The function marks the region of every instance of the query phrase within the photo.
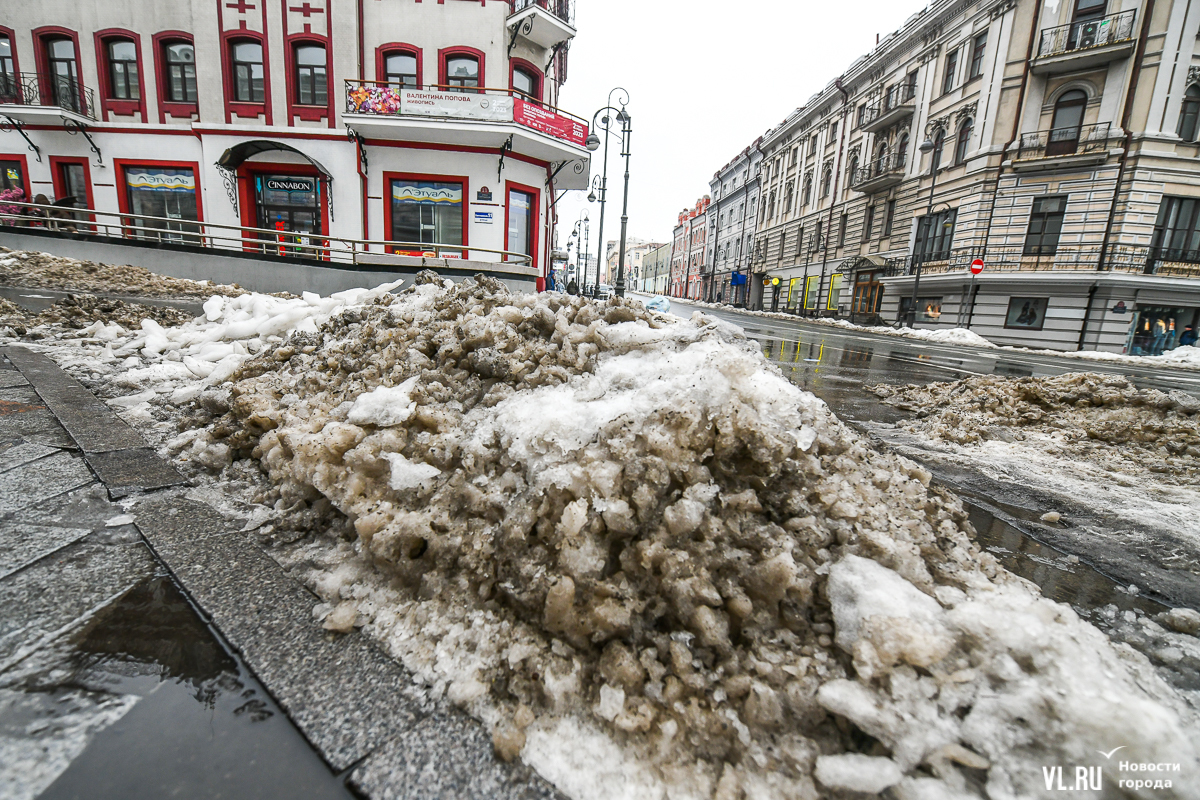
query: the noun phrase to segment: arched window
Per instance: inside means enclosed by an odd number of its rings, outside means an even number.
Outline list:
[[[9,35],[0,32],[0,102],[12,102],[17,96],[17,76],[16,53]]]
[[[821,188],[821,196],[824,197],[828,196],[830,192],[833,174],[831,167],[826,167],[822,177]]]
[[[74,39],[54,37],[45,39],[44,43],[52,96],[56,105],[69,110],[82,111],[82,94]]]
[[[531,64],[519,63],[514,59],[511,77],[511,90],[521,93],[529,102],[540,103],[542,96],[542,81],[541,74]]]
[[[794,184],[790,181],[786,187],[786,202],[785,213],[789,213],[792,211],[794,190]]]
[[[262,45],[259,41],[236,40],[229,43],[233,94],[233,101],[241,103],[265,103],[265,80]]]
[[[328,77],[326,63],[326,48],[322,45],[310,43],[296,45],[294,53],[294,63],[295,101],[298,105],[321,106],[328,106]]]
[[[773,219],[775,214],[775,205],[776,197],[774,192],[771,192],[769,199],[769,205],[767,213],[767,219]]]
[[[1200,131],[1200,85],[1194,84],[1188,87],[1184,98],[1177,134],[1186,142],[1196,142]]]
[[[941,167],[944,150],[945,138],[945,129],[939,129],[934,138],[934,146],[931,155],[931,172]]]
[[[806,176],[803,191],[803,199],[802,203],[805,207],[810,204],[812,197],[812,189],[813,179],[811,173]]]
[[[1077,149],[1087,100],[1087,96],[1082,90],[1071,90],[1063,94],[1056,102],[1046,152],[1046,156],[1067,155],[1075,153]]]
[[[896,160],[898,168],[903,168],[906,164],[908,151],[910,144],[910,137],[908,132],[901,134],[897,148]]]
[[[473,92],[480,87],[480,63],[478,58],[472,55],[458,53],[447,56],[445,60],[445,84],[448,91],[461,92]]]
[[[419,61],[416,53],[409,51],[388,51],[383,54],[382,60],[383,70],[382,79],[390,86],[397,88],[420,88]]]
[[[881,143],[878,147],[876,151],[875,166],[882,171],[886,171],[888,167],[887,163],[889,151],[886,143]]]
[[[174,103],[196,103],[198,96],[197,92],[194,45],[189,42],[166,42],[163,47],[165,63],[165,89],[166,101]]]
[[[857,155],[853,155],[850,159],[847,170],[848,185],[851,185],[856,182],[856,174],[859,168],[859,160]]]
[[[137,50],[134,41],[122,39],[112,39],[107,41],[105,51],[108,63],[108,83],[109,97],[118,100],[140,100],[140,92]]]
[[[965,163],[973,131],[973,119],[967,118],[961,125],[958,131],[955,149],[954,164],[959,165]]]

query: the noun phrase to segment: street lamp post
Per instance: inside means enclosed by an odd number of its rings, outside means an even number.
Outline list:
[[[622,123],[622,154],[625,159],[623,202],[621,222],[621,231],[618,260],[618,274],[615,286],[615,292],[618,297],[624,297],[625,289],[624,269],[626,252],[626,241],[628,214],[628,196],[630,173],[629,169],[631,150],[631,117],[623,106],[617,117]]]
[[[926,217],[925,234],[922,244],[927,251],[930,246],[930,239],[933,233],[932,227],[933,221],[932,217],[937,174],[943,147],[928,138],[918,147],[921,153],[933,153],[931,160],[931,184]],[[907,327],[914,328],[915,324],[919,286],[924,255],[914,254],[915,267],[914,282],[910,304],[906,317]],[[941,139],[941,131],[937,136]]]
[[[593,298],[598,292],[600,273],[600,262],[603,257],[604,227],[607,193],[608,143],[612,132],[613,114],[617,114],[619,119],[629,101],[628,91],[620,87],[616,87],[609,92],[607,105],[596,112],[593,117],[592,130],[586,141],[587,150],[594,152],[600,147],[600,140],[596,133],[597,128],[605,132],[603,165],[598,184],[593,179],[593,185],[588,197],[589,202],[595,202],[598,196],[601,208],[598,236],[600,251],[597,261],[596,281],[593,287]],[[621,107],[619,111],[613,105],[613,95],[619,91],[624,98],[618,101]]]

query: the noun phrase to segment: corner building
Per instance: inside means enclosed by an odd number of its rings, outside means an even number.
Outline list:
[[[764,290],[762,307],[888,323],[908,317],[918,279],[914,315],[918,327],[965,326],[999,343],[1149,354],[1177,347],[1200,322],[1200,19],[1200,6],[1179,0],[937,0],[764,136],[752,279]],[[978,259],[984,268],[976,278],[969,268]]]
[[[528,258],[527,276],[540,282],[547,272],[553,238],[555,190],[586,187],[589,170],[586,122],[556,108],[575,30],[569,0],[338,0],[193,0],[186,2],[45,0],[8,5],[0,19],[0,173],[5,188],[122,215],[157,241],[183,241],[283,256],[293,252],[321,259],[306,243],[363,240],[356,262],[390,256],[440,257],[476,262],[513,262]],[[203,229],[196,222],[252,228],[222,238],[186,235]],[[140,231],[126,229],[122,235],[137,240]]]

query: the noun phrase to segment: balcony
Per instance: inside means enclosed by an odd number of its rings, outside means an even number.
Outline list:
[[[577,34],[574,25],[573,0],[509,0],[512,12],[507,21],[507,27],[519,37],[540,48],[549,49],[573,38]]]
[[[901,84],[889,88],[883,98],[875,104],[865,108],[860,127],[864,132],[873,133],[887,128],[913,114],[915,109],[916,86],[912,84]]]
[[[850,185],[853,190],[866,194],[878,192],[900,183],[904,176],[905,162],[903,154],[891,154],[881,159],[877,159],[855,169],[851,177]]]
[[[1127,57],[1134,49],[1136,36],[1135,25],[1136,11],[1128,11],[1078,22],[1043,30],[1037,54],[1031,63],[1031,71],[1035,74],[1043,74],[1082,70],[1103,65],[1115,60]]]
[[[1075,128],[1062,128],[1022,134],[1011,152],[1012,168],[1015,172],[1031,172],[1072,169],[1103,164],[1109,157],[1110,123],[1099,123]]]
[[[881,277],[901,277],[913,275],[919,265],[923,275],[954,273],[966,274],[975,258],[985,262],[985,274],[1024,272],[1107,272],[1200,280],[1200,250],[1117,244],[1102,245],[1061,243],[1044,250],[1032,249],[1020,244],[988,247],[974,246],[960,247],[925,256],[911,255],[905,258],[890,260]]]
[[[93,90],[86,87],[79,81],[56,75],[32,73],[0,74],[0,112],[23,123],[38,123],[57,124],[65,114],[77,121],[96,120],[96,106]]]
[[[590,157],[585,145],[589,125],[582,119],[529,98],[514,90],[478,89],[463,90],[459,87],[433,86],[419,89],[401,87],[380,82],[345,80],[345,124],[368,138],[389,139],[494,149],[498,154],[506,149],[549,163],[559,163],[556,184],[560,189],[584,189],[588,186]]]

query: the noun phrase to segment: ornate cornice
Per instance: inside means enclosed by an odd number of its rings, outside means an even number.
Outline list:
[[[967,118],[974,118],[977,112],[978,102],[976,101],[958,108],[954,113],[954,120],[956,126],[960,124]]]
[[[1191,66],[1188,71],[1187,78],[1187,85],[1196,84],[1200,84],[1200,66]]]
[[[949,127],[951,116],[949,114],[939,117],[930,119],[927,124],[925,130],[927,138],[933,138],[939,130],[946,131]]]

